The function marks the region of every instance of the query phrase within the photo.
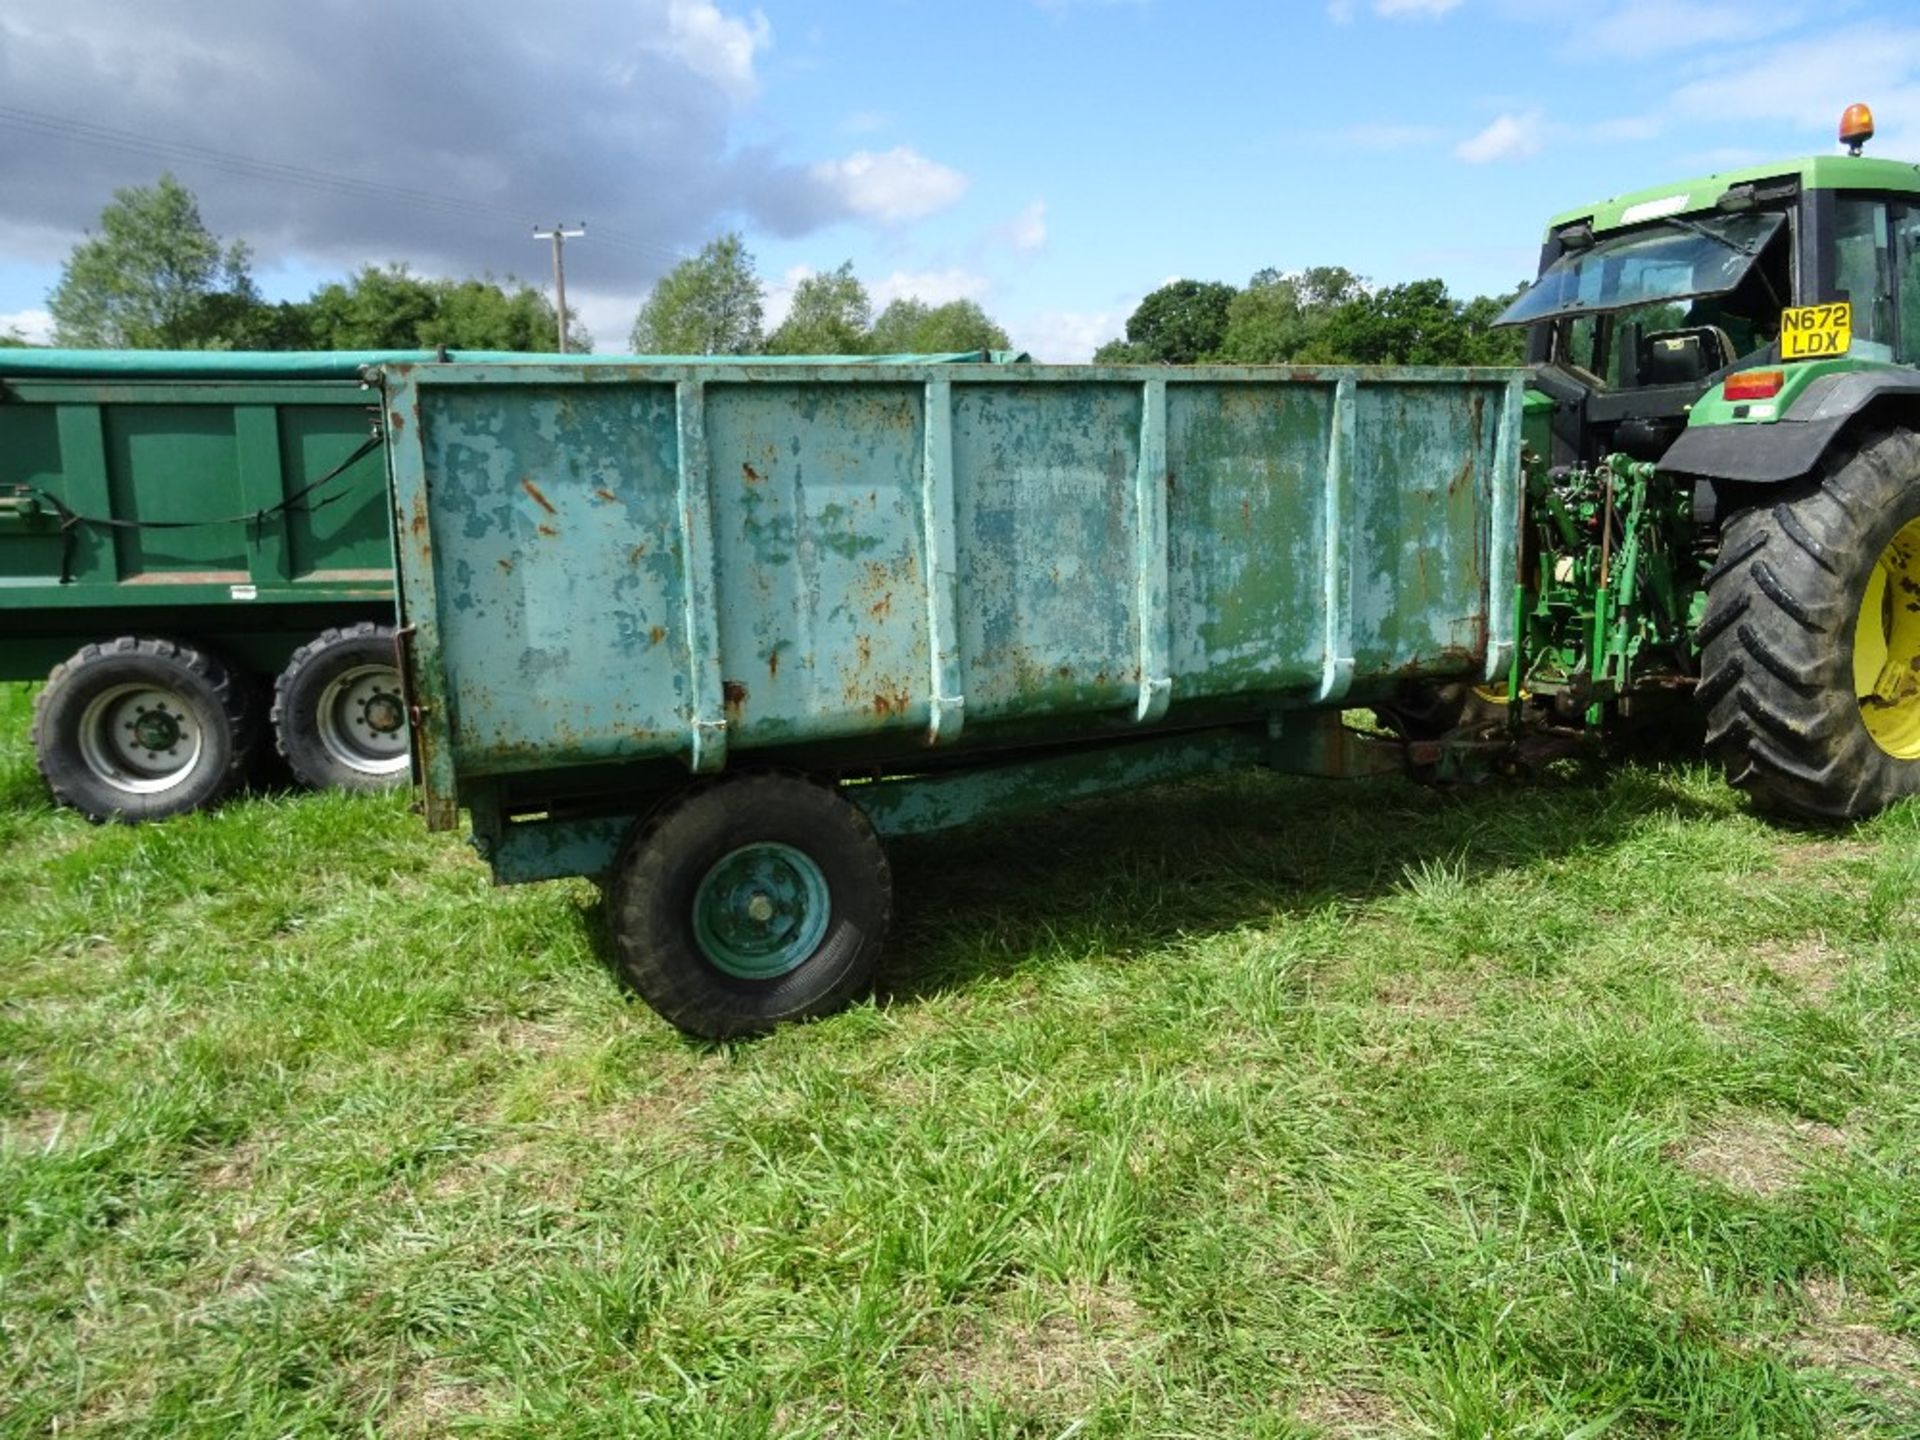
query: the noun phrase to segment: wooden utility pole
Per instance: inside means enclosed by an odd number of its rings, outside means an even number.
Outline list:
[[[558,329],[558,353],[568,352],[567,327],[568,320],[564,273],[564,244],[566,239],[583,237],[586,232],[583,220],[573,229],[558,223],[550,230],[534,229],[533,236],[537,239],[551,239],[552,245],[555,294]]]

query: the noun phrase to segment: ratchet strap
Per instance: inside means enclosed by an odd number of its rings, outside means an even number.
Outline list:
[[[343,489],[311,502],[307,498],[339,477],[381,446],[383,437],[377,429],[334,468],[273,505],[238,514],[182,520],[144,520],[81,515],[52,493],[38,488],[32,492],[58,514],[63,541],[60,584],[71,583],[74,536],[80,527],[87,526],[127,530],[166,530],[239,523],[248,524],[255,535],[268,520],[288,513],[314,513],[346,495]]]

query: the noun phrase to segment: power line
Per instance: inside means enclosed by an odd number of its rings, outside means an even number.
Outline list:
[[[377,200],[472,218],[511,221],[517,226],[538,223],[535,213],[483,201],[443,195],[414,188],[221,150],[184,141],[163,140],[97,124],[0,104],[0,125],[91,146],[147,156],[183,165],[196,165],[238,177],[264,180],[353,198]],[[615,230],[596,228],[596,237],[622,249],[673,265],[686,257],[686,253]]]

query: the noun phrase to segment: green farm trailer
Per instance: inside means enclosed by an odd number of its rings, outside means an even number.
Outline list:
[[[35,701],[34,741],[40,769],[57,797],[96,819],[158,818],[211,803],[241,780],[268,721],[295,776],[309,784],[375,788],[405,779],[408,738],[392,654],[393,583],[384,458],[360,369],[387,353],[257,355],[17,350],[0,351],[0,679],[48,679]]]

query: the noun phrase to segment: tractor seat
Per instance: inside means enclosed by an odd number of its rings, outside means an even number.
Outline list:
[[[1726,331],[1716,326],[1698,326],[1653,333],[1641,339],[1639,350],[1639,377],[1642,386],[1666,386],[1705,382],[1710,375],[1732,363],[1735,358],[1734,347]]]

